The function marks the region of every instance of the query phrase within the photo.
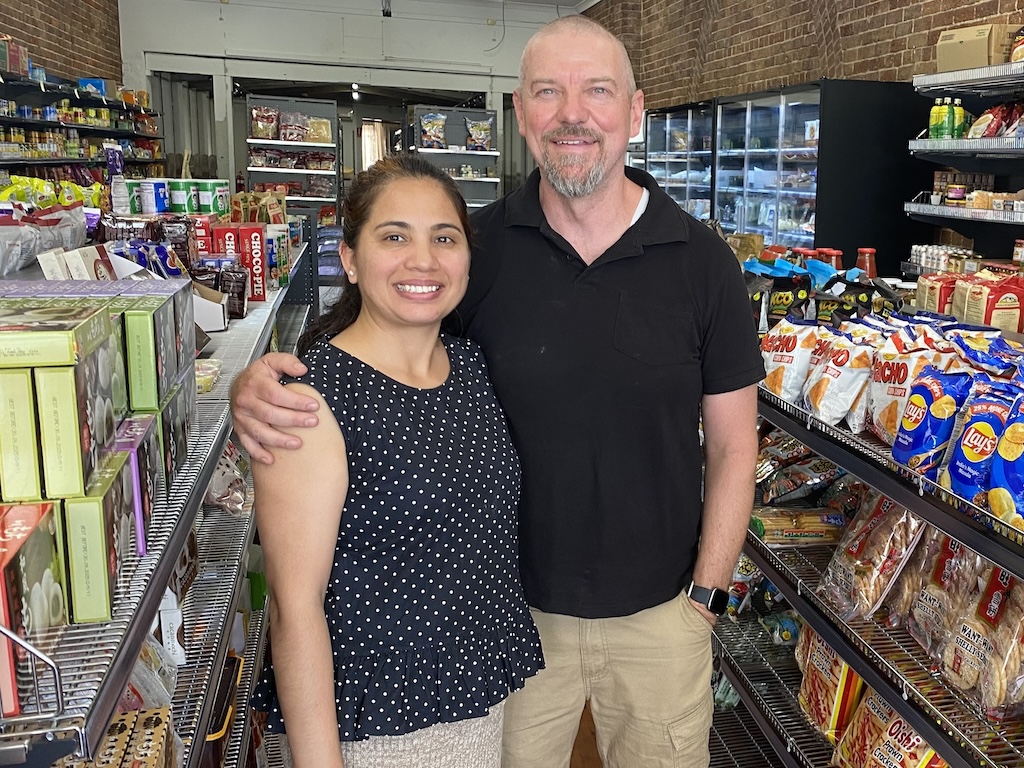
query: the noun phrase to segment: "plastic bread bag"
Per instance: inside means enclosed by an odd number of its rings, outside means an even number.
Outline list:
[[[1024,391],[1016,383],[1000,381],[977,382],[964,407],[959,413],[939,474],[939,484],[981,508],[988,508],[988,492],[990,485],[990,472],[997,446],[1014,407]]]
[[[910,394],[898,423],[896,438],[892,447],[892,455],[894,460],[933,480],[937,479],[940,466],[954,431],[958,414],[966,402],[974,384],[981,381],[968,371],[944,373],[933,367],[926,367],[912,385]]]
[[[842,539],[822,577],[819,589],[833,605],[845,621],[860,618],[870,618],[881,606],[891,587],[895,583],[924,529],[920,519],[895,502],[880,494],[872,493],[865,498],[862,508]]]
[[[755,477],[757,483],[765,482],[778,470],[813,456],[813,451],[795,437],[786,435],[777,441],[771,443],[760,450],[758,454]]]
[[[790,403],[798,404],[804,384],[813,363],[821,354],[833,334],[826,329],[820,328],[814,320],[802,320],[786,317],[764,336],[760,345],[766,372],[764,387],[773,394]]]
[[[992,462],[990,477],[990,487],[987,500],[990,511],[1001,520],[1018,530],[1024,531],[1024,449],[1024,398],[1020,398],[1014,407],[999,440]]]
[[[320,143],[331,143],[333,140],[333,135],[331,121],[325,118],[318,118],[310,117],[307,121],[306,141]]]
[[[279,110],[264,106],[255,106],[251,108],[250,131],[250,138],[269,140],[278,140]]]
[[[811,634],[806,644],[804,655],[803,678],[798,696],[799,704],[813,726],[833,744],[837,743],[842,737],[861,697],[864,686],[863,681],[836,652],[816,634]]]
[[[447,145],[445,137],[445,130],[447,115],[440,113],[430,113],[420,116],[421,134],[421,139],[420,146],[424,148],[442,149],[446,149]]]
[[[873,351],[871,347],[857,344],[848,337],[837,334],[822,352],[821,358],[808,374],[802,392],[803,406],[815,416],[826,423],[835,426],[845,419],[867,385],[872,369]]]
[[[491,150],[493,117],[488,117],[483,120],[472,120],[466,116],[465,121],[467,132],[466,150],[475,151],[486,151]]]
[[[922,590],[922,586],[927,579],[930,568],[938,551],[939,542],[943,535],[940,531],[927,525],[925,531],[909,562],[902,571],[894,586],[890,591],[885,600],[888,611],[885,622],[890,626],[906,626],[916,601]]]
[[[1001,720],[1021,712],[1024,701],[1024,675],[1021,668],[1021,635],[1024,628],[1024,590],[1019,582],[1005,570],[988,563],[978,576],[974,596],[954,617],[941,649],[940,671],[946,681],[979,703],[990,719]]]
[[[141,650],[126,687],[118,703],[118,711],[123,712],[170,705],[177,681],[178,670],[175,661],[152,635],[147,634]]]
[[[882,696],[873,690],[867,689],[833,755],[832,765],[838,768],[944,768],[947,764]]]
[[[827,509],[817,508],[808,509],[767,507],[754,507],[749,526],[752,532],[768,546],[794,546],[816,544],[836,544],[841,538],[847,522],[846,516]]]
[[[845,474],[845,471],[829,460],[815,455],[796,464],[780,469],[769,478],[762,495],[762,503],[767,506],[785,504],[811,496],[822,491],[835,480]]]
[[[306,141],[308,126],[308,119],[305,115],[295,112],[280,112],[279,139],[283,141]]]

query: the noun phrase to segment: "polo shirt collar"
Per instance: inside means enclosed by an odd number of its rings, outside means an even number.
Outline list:
[[[648,190],[650,197],[647,207],[637,223],[628,230],[624,237],[632,236],[640,247],[677,242],[687,242],[689,238],[689,224],[682,210],[674,200],[668,196],[651,176],[643,170],[626,166],[624,170],[628,179]],[[539,195],[540,171],[536,168],[523,185],[506,196],[507,205],[504,222],[505,227],[520,226],[532,227],[546,231],[551,231],[540,205]]]

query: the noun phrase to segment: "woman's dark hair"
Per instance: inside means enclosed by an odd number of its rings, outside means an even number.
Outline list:
[[[405,179],[422,179],[436,181],[453,204],[468,239],[471,232],[465,201],[451,176],[420,156],[411,152],[386,156],[368,169],[358,174],[346,195],[342,207],[343,241],[356,250],[362,229],[383,189],[392,182]],[[357,284],[350,283],[347,275],[342,268],[342,291],[340,297],[324,314],[312,321],[298,343],[298,354],[303,355],[319,338],[335,336],[354,322],[361,311],[361,294]]]

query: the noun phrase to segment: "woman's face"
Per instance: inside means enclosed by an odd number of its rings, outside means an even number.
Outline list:
[[[360,233],[354,249],[345,244],[341,246],[342,263],[351,282],[358,284],[362,298],[361,318],[365,315],[376,323],[392,327],[416,327],[436,325],[455,308],[465,293],[468,280],[470,248],[457,211],[439,183],[426,179],[403,179],[391,182],[381,191]]]

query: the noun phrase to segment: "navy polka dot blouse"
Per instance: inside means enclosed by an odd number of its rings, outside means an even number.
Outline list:
[[[346,441],[350,477],[325,604],[334,655],[335,687],[340,740],[353,741],[377,735],[399,735],[435,724],[481,716],[543,666],[539,640],[519,583],[516,510],[521,470],[479,348],[471,341],[442,336],[452,368],[448,379],[436,389],[416,389],[395,381],[321,339],[303,358],[310,371],[298,380],[320,391],[337,419]],[[268,712],[268,731],[284,732],[285,726],[275,692],[270,660],[254,698],[255,708]]]

